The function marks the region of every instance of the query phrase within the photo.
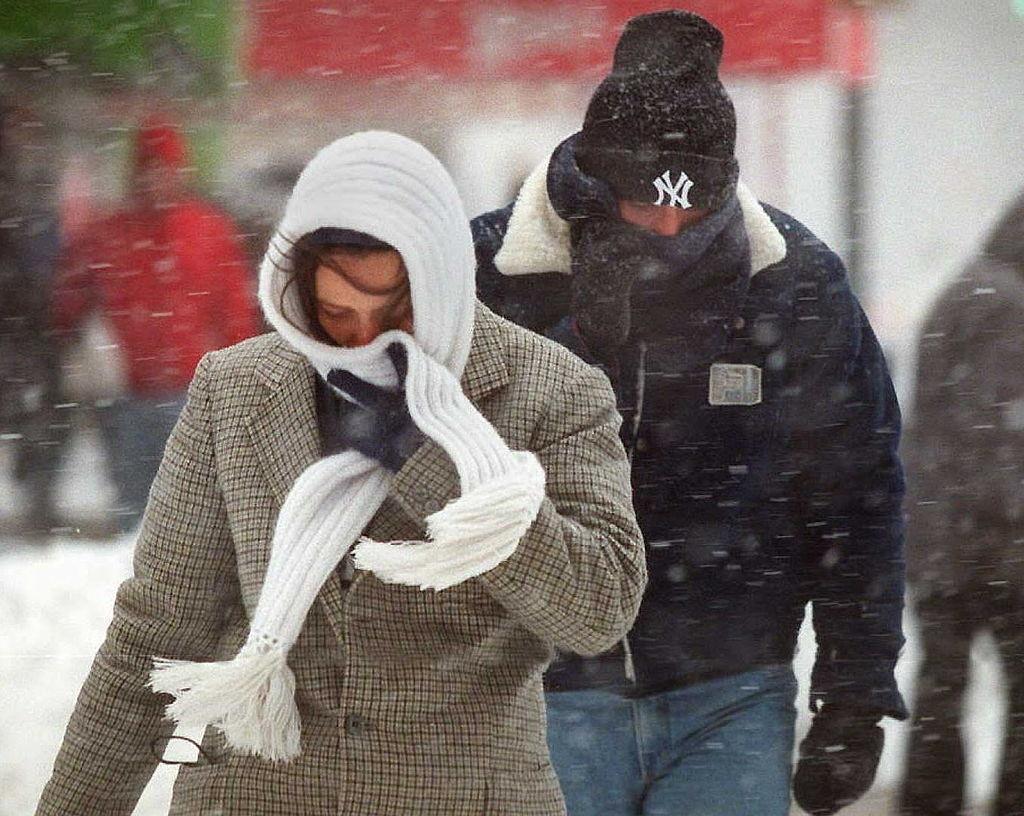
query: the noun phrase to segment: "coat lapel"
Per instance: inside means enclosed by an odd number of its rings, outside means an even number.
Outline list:
[[[248,420],[248,430],[265,475],[280,506],[299,475],[322,455],[315,412],[314,369],[304,358],[278,337],[277,342],[257,364],[257,376],[266,386],[265,398],[258,403]]]
[[[248,429],[260,463],[280,509],[292,486],[301,473],[322,456],[315,406],[314,369],[304,357],[279,337],[276,343],[258,363],[256,372],[266,389],[266,396],[257,406],[248,421]],[[338,570],[334,568],[322,586],[317,601],[323,608],[326,618],[335,634],[340,640],[344,635],[342,624],[344,592]],[[264,561],[269,563],[271,543]]]

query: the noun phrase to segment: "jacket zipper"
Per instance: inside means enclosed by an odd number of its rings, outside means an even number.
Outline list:
[[[645,383],[645,365],[647,349],[645,342],[639,341],[639,354],[635,384],[636,402],[630,433],[631,442],[627,455],[631,479],[634,455],[636,448],[644,403]],[[626,681],[635,685],[636,681],[635,664],[627,633],[621,640],[623,650],[624,672]]]

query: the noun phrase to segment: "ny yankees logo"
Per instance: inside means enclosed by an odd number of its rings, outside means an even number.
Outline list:
[[[694,184],[684,172],[680,171],[679,178],[675,184],[672,183],[670,170],[666,170],[662,175],[652,182],[658,192],[658,198],[654,205],[659,206],[676,206],[687,210],[692,207],[688,197]]]

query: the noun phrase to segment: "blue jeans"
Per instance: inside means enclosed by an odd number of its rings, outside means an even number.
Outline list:
[[[121,533],[131,532],[138,524],[147,503],[150,489],[163,455],[165,445],[185,403],[185,395],[171,395],[161,398],[121,398],[100,412],[100,422],[104,437],[110,471],[117,495],[115,519]]]
[[[566,799],[569,816],[788,816],[790,801],[790,781],[794,741],[796,681],[790,665],[767,667],[638,699],[595,690],[547,693],[548,739],[552,760]]]

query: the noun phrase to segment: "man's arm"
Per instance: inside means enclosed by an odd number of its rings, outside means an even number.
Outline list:
[[[134,575],[119,587],[111,624],[79,696],[53,769],[38,806],[37,816],[67,816],[71,814],[129,815],[158,763],[150,748],[152,740],[171,734],[174,725],[162,717],[167,700],[146,688],[153,655],[191,660],[211,659],[227,612],[238,597],[235,562],[222,497],[217,482],[211,438],[207,388],[209,359],[205,357],[197,369],[187,404],[171,436],[154,483],[134,555]]]
[[[216,311],[221,339],[220,347],[232,345],[260,333],[261,329],[257,312],[253,280],[242,248],[236,236],[235,224],[225,216],[218,214],[213,237],[214,243],[214,254],[217,260],[217,270],[214,277],[220,288],[219,306]]]
[[[822,286],[821,300],[804,307],[825,320],[825,338],[801,368],[793,388],[794,414],[800,418],[792,440],[794,487],[801,511],[797,526],[803,541],[802,581],[805,597],[812,601],[818,652],[811,683],[811,709],[825,703],[874,714],[905,718],[908,714],[892,673],[904,641],[902,630],[904,578],[902,501],[905,481],[897,452],[900,432],[900,412],[882,352],[865,315],[847,285],[841,265],[835,260],[836,268]]]
[[[53,284],[50,317],[51,327],[62,337],[70,336],[77,330],[84,317],[97,303],[98,298],[95,265],[101,261],[100,249],[101,239],[92,237],[79,239],[62,250],[58,259]]]

